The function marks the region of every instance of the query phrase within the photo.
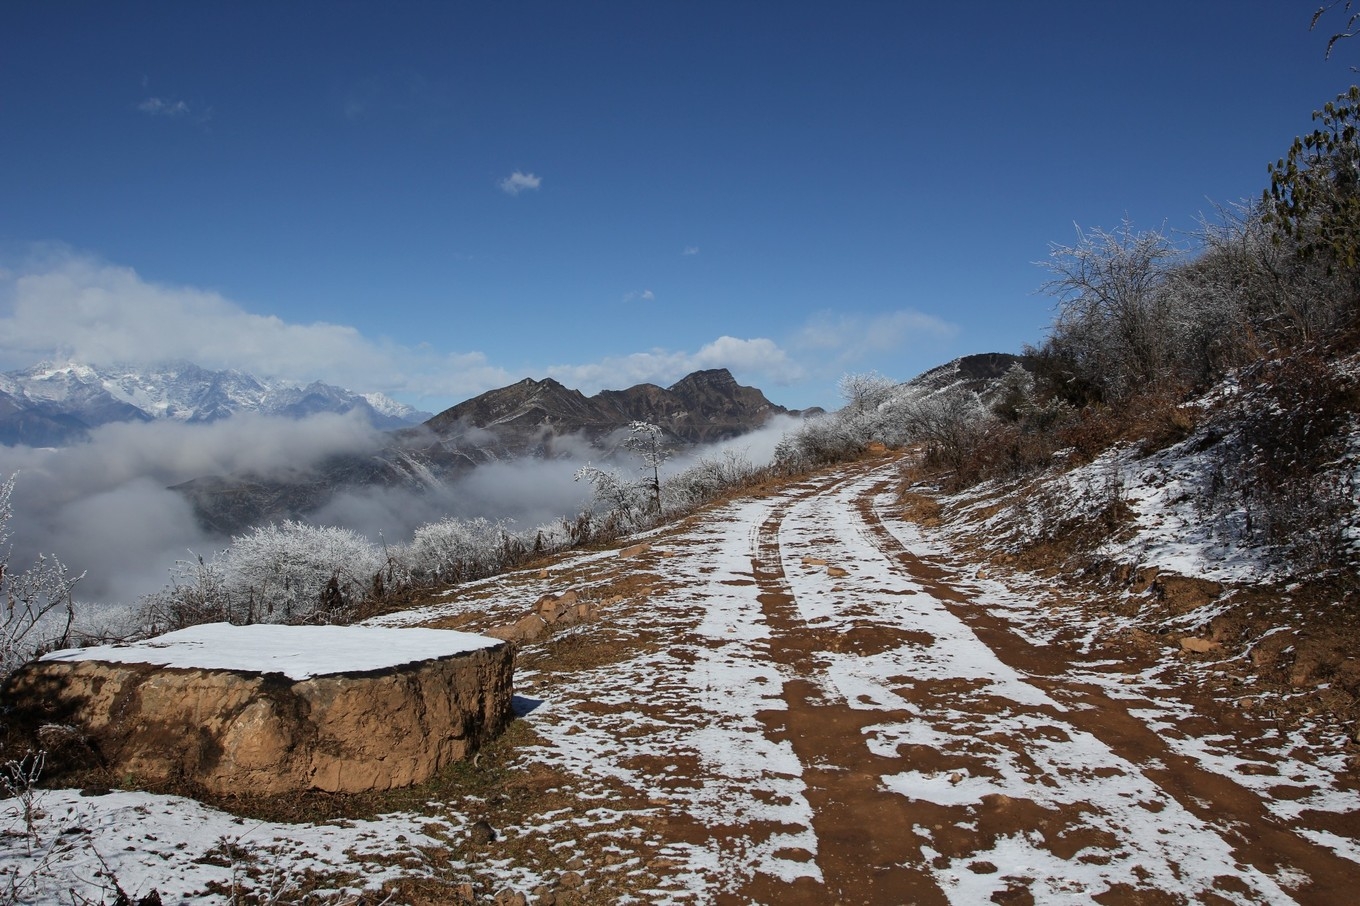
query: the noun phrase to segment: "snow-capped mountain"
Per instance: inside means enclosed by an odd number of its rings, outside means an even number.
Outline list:
[[[58,446],[80,439],[92,428],[112,422],[171,420],[188,423],[208,423],[242,412],[298,418],[322,412],[346,413],[359,409],[377,428],[388,429],[417,424],[430,416],[378,393],[360,394],[318,381],[304,386],[255,376],[235,370],[212,371],[184,361],[145,367],[44,363],[31,368],[0,374],[0,443]]]

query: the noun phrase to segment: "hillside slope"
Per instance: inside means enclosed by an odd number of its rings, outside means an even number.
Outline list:
[[[426,606],[371,621],[481,631],[519,622],[544,595],[572,590],[601,609],[598,621],[548,631],[523,643],[517,665],[518,719],[502,741],[437,784],[373,802],[237,800],[232,806],[255,816],[244,830],[228,816],[180,799],[128,793],[89,798],[52,790],[44,803],[47,840],[77,821],[127,889],[187,896],[254,864],[260,880],[317,871],[310,885],[384,886],[400,904],[511,902],[511,891],[556,904],[749,902],[754,903],[1216,902],[1329,904],[1346,901],[1360,877],[1360,785],[1354,756],[1325,712],[1283,708],[1295,696],[1252,670],[1249,655],[1230,671],[1214,656],[1132,630],[1117,593],[1101,604],[1014,564],[984,564],[921,497],[899,497],[903,460],[886,457],[827,471],[720,505],[650,534],[642,548],[575,553],[535,568],[449,589]],[[19,837],[0,838],[0,868],[33,866]],[[72,860],[51,889],[89,883],[93,866]],[[353,819],[342,826],[268,823],[323,814]]]

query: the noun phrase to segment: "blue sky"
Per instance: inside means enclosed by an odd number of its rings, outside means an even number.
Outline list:
[[[526,376],[551,376],[587,392],[645,381],[667,385],[697,367],[724,367],[787,407],[834,406],[839,375],[873,369],[901,380],[963,353],[1012,350],[1040,339],[1052,313],[1036,262],[1081,226],[1191,228],[1202,211],[1261,192],[1271,162],[1310,124],[1309,113],[1350,85],[1360,50],[1344,43],[1325,61],[1326,34],[1307,29],[1318,0],[1161,2],[727,3],[150,3],[11,2],[0,7],[0,369],[61,357],[92,361],[176,359],[383,392],[433,411]]]

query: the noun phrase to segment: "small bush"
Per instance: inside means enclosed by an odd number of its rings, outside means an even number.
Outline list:
[[[291,623],[315,622],[342,623],[352,619],[354,608],[371,593],[374,576],[383,570],[387,562],[378,547],[350,530],[291,521],[259,527],[232,539],[231,545],[208,561],[201,557],[176,564],[171,587],[145,600],[146,621],[155,629],[175,629],[201,622],[222,621],[246,624],[260,622]]]

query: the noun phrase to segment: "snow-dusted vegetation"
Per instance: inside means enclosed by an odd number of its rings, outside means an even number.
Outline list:
[[[923,470],[954,491],[988,480],[1010,481],[1082,467],[1102,458],[1136,472],[1145,458],[1176,444],[1197,476],[1181,486],[1194,515],[1186,526],[1226,544],[1267,545],[1300,575],[1354,568],[1360,365],[1357,359],[1360,230],[1356,132],[1360,119],[1360,90],[1352,89],[1318,115],[1320,127],[1272,170],[1272,186],[1261,200],[1221,209],[1182,244],[1158,230],[1138,231],[1131,225],[1079,231],[1076,243],[1052,246],[1045,289],[1057,303],[1050,334],[1000,379],[978,388],[963,381],[894,383],[875,375],[850,376],[841,384],[846,407],[789,434],[776,461],[792,471],[860,456],[872,444],[920,444]],[[1075,525],[1090,515],[1060,490],[1050,518],[1037,510],[1025,516],[1041,537]],[[1110,484],[1105,504],[1120,504],[1120,489]]]
[[[18,475],[11,475],[0,483],[0,608],[0,681],[16,668],[44,651],[59,647],[70,641],[75,615],[74,589],[82,577],[71,574],[67,567],[54,556],[40,556],[36,562],[21,570],[10,563],[9,545],[13,512],[10,501]]]

